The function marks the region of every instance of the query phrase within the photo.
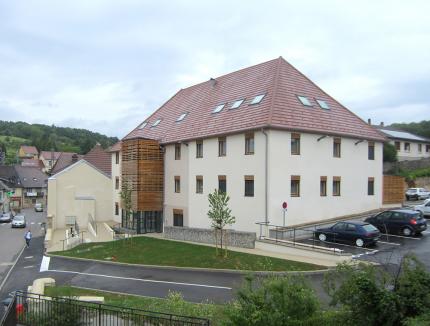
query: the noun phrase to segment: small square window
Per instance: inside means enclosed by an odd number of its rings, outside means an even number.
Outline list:
[[[212,113],[219,113],[224,108],[225,104],[221,104],[217,106],[216,106],[214,110],[213,109]]]
[[[188,114],[189,113],[185,113],[181,114],[177,119],[176,122],[179,122],[183,120]]]
[[[226,156],[226,145],[227,147],[226,139],[225,137],[221,137],[218,139],[218,143],[219,157]]]
[[[292,133],[291,136],[291,154],[294,155],[300,155],[300,134],[294,133]]]
[[[245,137],[245,155],[253,155],[254,153],[254,134],[246,134]]]
[[[404,151],[406,152],[410,152],[410,143],[409,142],[405,142],[404,145]]]
[[[333,145],[333,157],[340,158],[341,156],[341,139],[339,138],[334,138]]]
[[[147,122],[144,122],[140,125],[139,125],[138,129],[143,129],[147,124]]]
[[[196,193],[202,194],[203,192],[203,176],[196,176]]]
[[[157,119],[152,125],[152,127],[156,127],[158,124],[159,126],[159,124],[161,121],[161,119]]]
[[[218,188],[219,192],[224,192],[225,194],[226,190],[226,176],[224,175],[219,175],[218,178]]]
[[[322,109],[329,110],[330,108],[326,101],[317,99],[316,101]]]
[[[300,197],[300,176],[291,176],[291,197]]]
[[[400,150],[401,145],[399,141],[396,141],[395,143],[395,147],[397,151],[401,151]]]
[[[173,226],[183,227],[183,210],[173,209]]]
[[[175,145],[175,160],[180,160],[181,158],[181,145],[182,144],[178,143],[176,144]]]
[[[333,186],[332,188],[333,192],[333,196],[340,196],[341,194],[341,178],[339,177],[333,177]]]
[[[245,181],[245,197],[254,197],[254,176],[245,175],[247,176],[244,177]]]
[[[265,96],[265,94],[262,94],[255,96],[251,103],[250,103],[251,105],[255,104],[259,104],[263,99]]]
[[[244,101],[244,99],[239,99],[241,100],[237,100],[232,104],[231,109],[235,109],[239,107]]]
[[[175,193],[180,193],[180,176],[175,176],[174,179],[174,183],[175,181],[174,185],[175,189]]]
[[[374,195],[374,179],[373,177],[369,177],[368,180],[368,195],[370,196]]]
[[[203,140],[197,140],[196,143],[196,158],[203,158]]]
[[[375,158],[375,146],[374,142],[369,142],[368,145],[368,159],[370,160],[374,160]]]
[[[311,107],[312,105],[308,98],[304,96],[297,96],[301,103],[306,106],[310,106]]]
[[[327,196],[327,178],[326,176],[322,176],[321,178],[320,176],[320,196],[324,197]]]

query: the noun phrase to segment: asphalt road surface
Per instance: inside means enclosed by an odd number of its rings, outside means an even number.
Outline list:
[[[0,247],[0,286],[1,286],[7,274],[12,267],[18,256],[24,248],[25,242],[24,235],[27,230],[30,229],[34,237],[38,237],[42,234],[41,229],[41,224],[45,222],[46,212],[35,212],[34,209],[26,209],[21,212],[25,215],[27,222],[27,228],[16,228],[12,229],[10,223],[0,223],[0,240],[1,238]]]

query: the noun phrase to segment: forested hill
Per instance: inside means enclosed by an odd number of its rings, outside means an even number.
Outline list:
[[[30,124],[23,122],[9,122],[0,120],[0,146],[9,147],[12,143],[14,148],[18,145],[33,145],[37,147],[39,151],[48,150],[75,152],[85,154],[98,142],[105,148],[117,142],[118,138],[114,137],[110,137],[84,129],[80,129],[64,127],[51,126],[39,124]]]
[[[420,122],[404,123],[394,123],[389,126],[392,127],[407,131],[420,136],[425,137],[430,139],[430,120],[424,120]]]

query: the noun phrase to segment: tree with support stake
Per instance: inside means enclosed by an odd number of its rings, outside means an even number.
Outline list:
[[[132,192],[132,188],[130,187],[128,182],[124,182],[122,186],[122,190],[120,193],[121,198],[122,202],[122,206],[124,207],[125,213],[125,218],[127,222],[127,227],[128,227],[131,221],[132,215],[133,217],[132,204],[132,197],[131,199]],[[131,243],[132,245],[132,241],[131,239]],[[133,237],[129,238],[132,239],[132,238]]]
[[[231,213],[231,209],[228,207],[229,197],[226,193],[222,191],[214,190],[214,192],[208,195],[209,205],[210,209],[208,212],[208,217],[212,220],[211,226],[214,230],[216,249],[216,253],[218,256],[218,242],[220,245],[220,254],[227,258],[227,230],[225,230],[226,225],[231,225],[235,223],[235,217]],[[225,244],[224,252],[223,251],[223,244]],[[217,238],[219,233],[219,239]]]

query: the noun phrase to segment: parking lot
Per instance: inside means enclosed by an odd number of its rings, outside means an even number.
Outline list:
[[[332,222],[327,224],[322,224],[295,229],[294,232],[295,243],[304,244],[313,247],[326,248],[327,252],[331,252],[334,254],[339,254],[352,255],[353,259],[372,261],[381,264],[398,264],[403,256],[408,253],[414,253],[427,267],[430,271],[430,228],[419,235],[410,237],[400,235],[386,234],[382,234],[377,244],[372,246],[364,247],[358,247],[354,245],[325,241],[321,241],[315,238],[314,231],[318,228],[330,226],[336,222]],[[423,201],[411,201],[404,204],[405,208],[419,205]],[[352,221],[363,220],[371,215],[363,215],[344,221]],[[286,235],[285,241],[293,238],[292,231]]]

